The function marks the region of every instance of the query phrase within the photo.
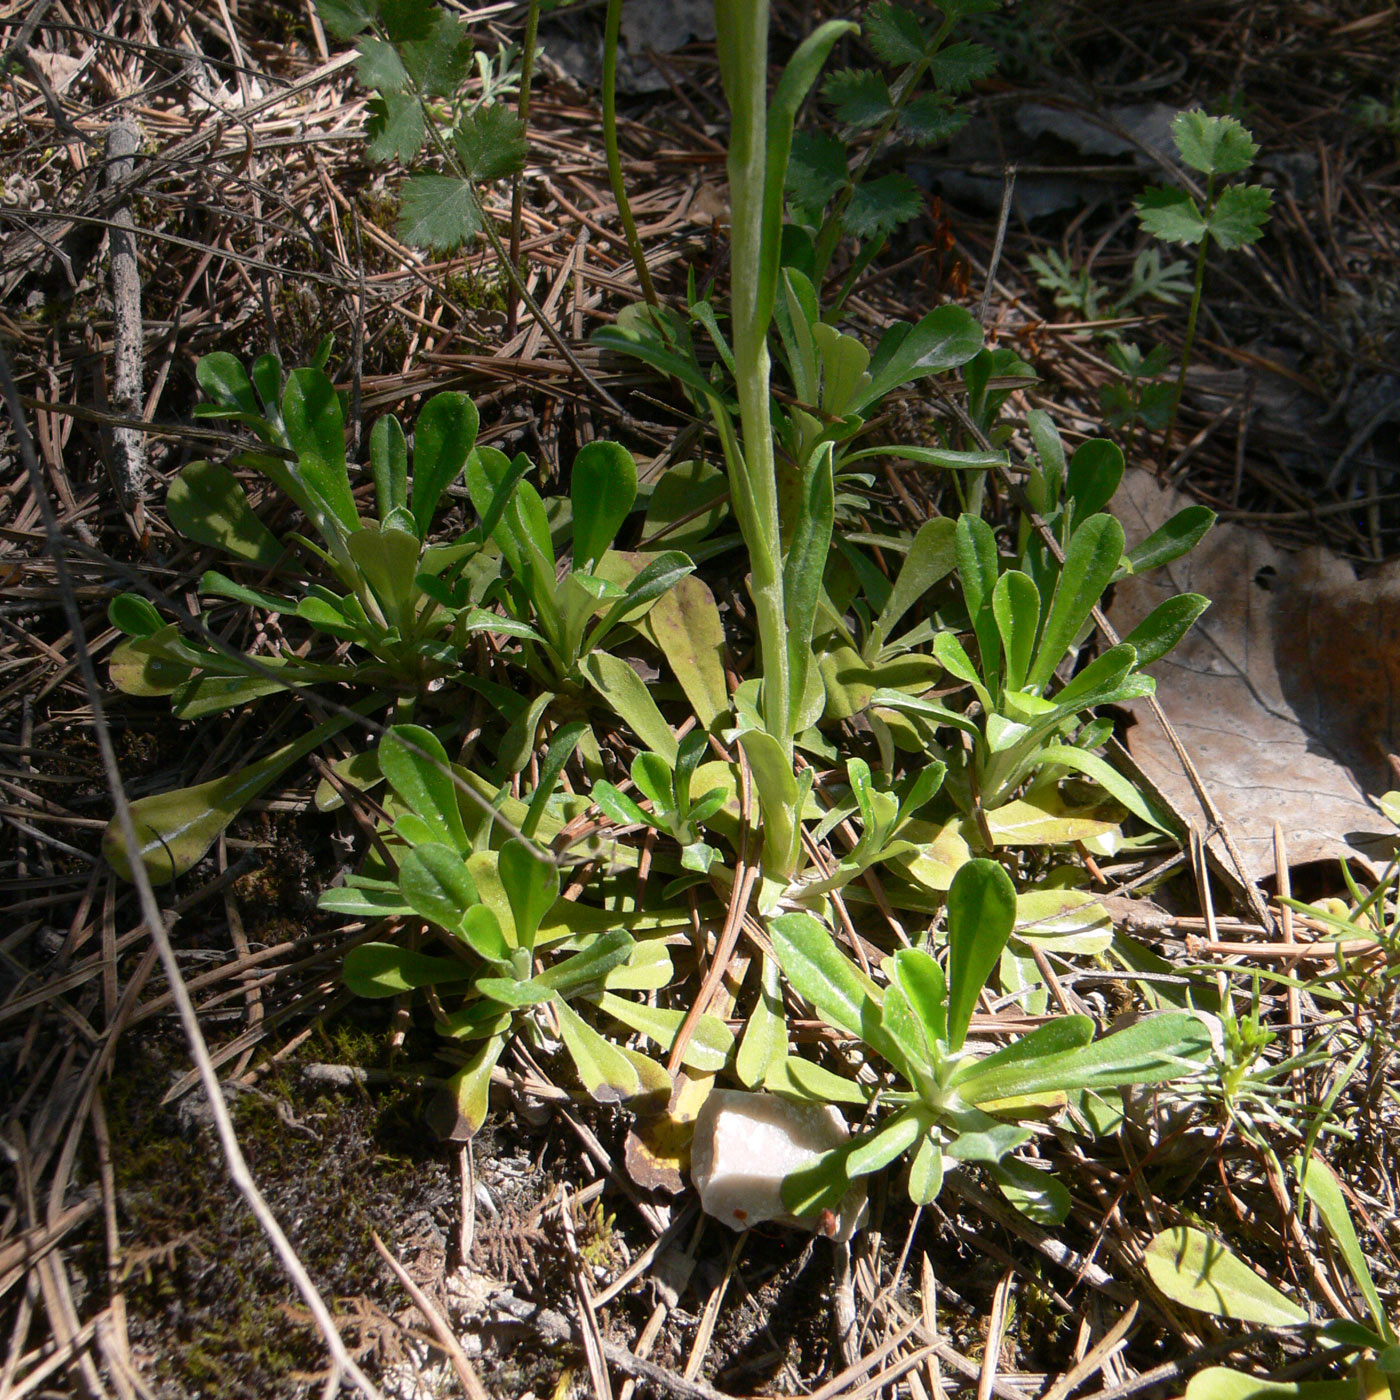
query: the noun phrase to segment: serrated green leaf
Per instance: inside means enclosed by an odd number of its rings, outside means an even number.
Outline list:
[[[491,181],[515,174],[522,170],[528,150],[524,127],[516,113],[498,103],[463,114],[452,134],[452,144],[469,177],[478,181]]]
[[[1200,109],[1179,111],[1171,123],[1172,137],[1183,162],[1194,169],[1208,175],[1234,174],[1246,169],[1252,162],[1259,149],[1246,128],[1235,118],[1228,116],[1209,116]]]
[[[900,112],[897,125],[904,135],[921,144],[928,145],[940,143],[949,139],[966,124],[969,115],[964,108],[950,106],[948,100],[938,93],[923,93],[911,100]]]
[[[420,37],[401,40],[398,45],[404,66],[415,85],[425,97],[454,97],[469,75],[473,44],[463,24],[453,15],[435,5],[427,8],[427,20]]]
[[[336,39],[347,40],[355,37],[374,20],[378,13],[377,0],[316,0],[316,12],[327,31]]]
[[[1142,227],[1149,233],[1167,242],[1188,245],[1197,244],[1207,233],[1207,224],[1194,199],[1183,190],[1154,187],[1144,191],[1135,202]]]
[[[365,87],[387,93],[401,93],[409,86],[409,75],[395,47],[387,41],[369,35],[359,42],[356,72],[359,82]]]
[[[476,236],[481,226],[481,212],[473,181],[452,176],[426,174],[410,176],[400,189],[400,213],[396,228],[397,237],[411,246],[426,249],[436,254],[450,254]]]
[[[874,126],[885,118],[891,110],[891,96],[885,80],[872,70],[845,69],[831,74],[823,87],[823,94],[832,105],[837,120],[858,130]]]
[[[872,7],[865,17],[863,28],[867,42],[882,61],[893,66],[903,66],[922,60],[927,54],[928,37],[915,14],[901,5],[882,3]]]
[[[1211,1315],[1277,1327],[1297,1326],[1307,1321],[1307,1312],[1291,1301],[1218,1240],[1197,1229],[1180,1225],[1157,1234],[1147,1247],[1143,1258],[1149,1275],[1158,1289],[1173,1301]]]
[[[1211,237],[1222,249],[1229,250],[1254,242],[1262,235],[1272,206],[1272,192],[1261,185],[1232,185],[1221,192],[1208,220]]]
[[[794,137],[786,177],[786,188],[793,205],[800,210],[818,213],[848,184],[847,147],[838,138],[824,134],[803,132]]]
[[[847,208],[844,220],[847,231],[856,237],[867,239],[887,234],[917,216],[923,205],[924,195],[909,177],[901,173],[890,173],[873,180],[864,182],[856,187]]]
[[[955,94],[965,92],[975,83],[987,77],[996,69],[996,58],[992,50],[979,43],[964,41],[944,48],[934,55],[929,64],[929,75],[940,90]]]

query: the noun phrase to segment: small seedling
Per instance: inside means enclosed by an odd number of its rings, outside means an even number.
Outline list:
[[[1167,243],[1198,247],[1181,362],[1164,442],[1170,442],[1191,356],[1202,295],[1207,252],[1211,243],[1228,252],[1259,240],[1269,217],[1273,194],[1263,186],[1220,181],[1249,169],[1259,149],[1248,130],[1234,117],[1212,117],[1199,110],[1180,111],[1172,122],[1172,134],[1179,156],[1188,167],[1207,176],[1203,202],[1183,188],[1148,188],[1135,203],[1143,229]]]
[[[821,285],[840,240],[850,236],[864,243],[833,309],[838,311],[846,293],[895,230],[915,217],[923,207],[924,196],[907,174],[895,171],[872,177],[873,166],[894,142],[927,147],[947,141],[968,119],[956,99],[993,72],[997,61],[991,49],[974,41],[948,42],[957,24],[966,17],[996,10],[995,0],[949,0],[939,6],[943,20],[934,26],[913,9],[892,2],[873,5],[864,20],[865,37],[883,68],[848,68],[830,74],[821,91],[842,131],[840,135],[799,134],[794,141],[786,185],[796,221],[814,230],[813,280]]]

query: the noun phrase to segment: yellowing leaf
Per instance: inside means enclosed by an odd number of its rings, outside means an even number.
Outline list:
[[[1307,1322],[1307,1314],[1224,1245],[1201,1230],[1180,1226],[1158,1233],[1145,1250],[1145,1265],[1154,1284],[1169,1298],[1185,1306],[1220,1317],[1278,1327],[1295,1326]]]

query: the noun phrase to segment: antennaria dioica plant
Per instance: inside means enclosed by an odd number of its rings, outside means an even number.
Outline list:
[[[349,955],[346,984],[367,997],[416,994],[457,1065],[442,1122],[453,1137],[480,1127],[492,1072],[513,1037],[566,1053],[584,1090],[598,1100],[663,1097],[660,1065],[596,1027],[616,1022],[702,1075],[729,1067],[732,1036],[679,990],[672,958],[690,956],[688,931],[733,896],[742,831],[738,756],[753,777],[762,877],[756,902],[764,991],[733,1064],[744,1083],[798,1097],[870,1104],[870,1122],[805,1198],[910,1153],[918,1165],[918,1198],[935,1194],[943,1157],[988,1165],[1023,1207],[1036,1172],[1010,1157],[1031,1139],[1023,1102],[1175,1077],[1201,1058],[1200,1024],[1180,1013],[1099,1041],[1086,1017],[1062,1017],[980,1062],[966,1045],[973,1003],[992,980],[1015,993],[1012,969],[1058,917],[1088,919],[1060,943],[1074,953],[1106,946],[1091,897],[1076,890],[1016,891],[997,854],[1017,840],[985,819],[1076,772],[1150,822],[1153,812],[1094,750],[1105,736],[1088,707],[1147,692],[1139,666],[1179,640],[1201,603],[1188,598],[1072,678],[1093,608],[1116,576],[1175,557],[1209,524],[1197,518],[1139,558],[1104,509],[1123,467],[1102,444],[1087,443],[1069,460],[1038,421],[1028,491],[1065,557],[1018,537],[1011,548],[980,515],[982,476],[1007,460],[998,367],[1030,374],[1009,351],[985,351],[975,319],[953,304],[891,327],[872,350],[828,319],[811,234],[784,237],[784,190],[797,113],[849,22],[826,22],[797,47],[770,95],[765,0],[716,0],[717,48],[730,113],[731,275],[728,310],[690,295],[688,313],[715,342],[723,368],[710,377],[665,339],[683,320],[663,303],[596,337],[671,372],[711,415],[724,456],[729,508],[742,540],[757,645],[755,666],[731,695],[724,667],[725,623],[697,570],[713,521],[682,533],[686,549],[625,549],[635,512],[647,510],[643,539],[665,546],[691,473],[640,498],[637,463],[622,443],[590,441],[574,456],[568,499],[542,495],[528,461],[476,443],[476,410],[462,393],[427,398],[412,446],[396,420],[382,419],[369,438],[376,519],[361,519],[339,398],[321,366],[294,372],[286,401],[279,367],[213,358],[200,371],[215,410],[249,426],[270,450],[238,457],[288,494],[320,537],[268,535],[233,478],[206,464],[182,479],[172,511],[186,536],[273,571],[283,592],[211,575],[205,594],[281,615],[344,646],[332,663],[287,648],[270,659],[285,688],[375,686],[361,706],[397,706],[379,742],[336,763],[322,805],[373,790],[376,848],[321,907],[352,917],[398,921],[394,940],[374,935]],[[371,88],[370,155],[405,165],[402,234],[440,253],[491,229],[479,186],[519,171],[525,131],[513,112],[462,96],[470,58],[461,23],[427,3],[330,0],[336,34],[359,40],[361,81]],[[937,518],[894,541],[854,528],[837,541],[838,509],[858,508],[852,469],[881,457],[974,474],[962,519]],[[251,704],[272,690],[179,640],[155,612],[128,601],[113,615],[132,637],[122,663],[192,716],[190,693]],[[888,395],[924,376],[962,370],[972,420],[992,448],[862,441]],[[778,977],[904,1081],[878,1100],[789,1050]],[[838,897],[861,911],[861,881],[876,869],[916,936],[870,974],[852,964],[831,936]],[[435,508],[453,491],[469,525],[446,544],[429,539]],[[485,695],[500,715],[462,748],[461,699]],[[466,655],[485,640],[511,686],[472,673]],[[186,871],[214,838],[195,821],[170,873]],[[668,663],[677,686],[651,691],[630,658]],[[559,897],[578,842],[589,865],[576,899]],[[153,853],[199,800],[186,789],[152,842]],[[797,395],[775,404],[770,353],[778,354]],[[642,830],[655,882],[638,881],[639,849],[614,833]],[[237,809],[232,790],[211,801],[223,829]],[[951,677],[962,709],[926,693]],[[948,25],[920,39],[940,53]],[[887,576],[867,550],[897,558]],[[881,22],[915,33],[888,7]]]

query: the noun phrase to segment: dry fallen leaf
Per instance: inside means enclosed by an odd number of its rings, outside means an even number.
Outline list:
[[[1257,531],[1218,524],[1195,551],[1162,569],[1119,583],[1108,617],[1123,636],[1165,598],[1189,590],[1212,599],[1212,606],[1178,648],[1153,668],[1162,708],[1177,730],[1255,879],[1274,873],[1273,825],[1283,825],[1291,865],[1352,854],[1373,866],[1385,851],[1391,827],[1369,799],[1397,785],[1386,759],[1400,748],[1400,572],[1392,567],[1361,581],[1346,561],[1321,548],[1285,554]],[[1138,701],[1127,744],[1135,761],[1185,818],[1204,831],[1208,821],[1180,763],[1144,701]],[[1162,489],[1149,472],[1128,472],[1113,505],[1132,546],[1190,502],[1179,491]]]

